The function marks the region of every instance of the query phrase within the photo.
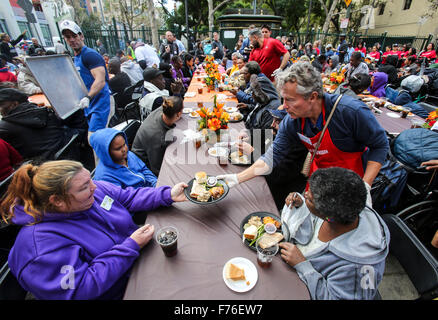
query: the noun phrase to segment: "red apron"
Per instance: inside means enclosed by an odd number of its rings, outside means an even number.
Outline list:
[[[309,171],[309,176],[319,168],[341,167],[344,168],[349,169],[355,172],[361,177],[363,177],[364,173],[362,161],[362,156],[365,150],[360,152],[345,152],[338,149],[332,141],[329,130],[327,128]],[[298,135],[301,141],[308,150],[313,155],[317,143],[322,132],[322,131],[313,137],[311,139],[303,135],[304,131],[305,119],[301,119],[301,131]],[[324,104],[322,109],[323,121],[323,127],[326,123],[325,114],[325,107]]]

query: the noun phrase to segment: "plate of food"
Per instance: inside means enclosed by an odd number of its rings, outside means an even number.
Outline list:
[[[208,153],[210,156],[217,157],[227,157],[228,155],[228,148],[224,147],[216,146],[208,149]]]
[[[189,115],[191,118],[195,118],[199,117],[199,116],[198,112],[194,111],[193,111],[189,113]]]
[[[183,190],[188,200],[194,203],[199,204],[208,204],[215,203],[223,199],[229,192],[229,188],[225,181],[216,179],[216,177],[212,176],[208,176],[205,171],[201,171],[196,173],[194,178],[188,182],[188,187]]]
[[[402,106],[399,106],[387,103],[387,104],[384,106],[388,109],[395,112],[400,112],[404,109],[403,108]]]
[[[254,287],[257,282],[258,278],[258,274],[257,269],[253,263],[249,260],[245,258],[241,257],[235,257],[226,262],[223,268],[223,279],[228,288],[236,292],[246,292],[250,290]]]
[[[224,110],[229,113],[231,114],[232,113],[237,111],[238,109],[237,107],[229,106],[225,107],[224,106]]]
[[[256,241],[260,238],[259,244],[262,248],[264,247],[268,248],[286,239],[289,239],[289,235],[286,227],[283,232],[281,225],[281,218],[269,212],[254,212],[245,217],[242,221],[240,226],[240,230],[243,242],[252,250],[257,251],[256,246]],[[276,230],[269,230],[273,225],[275,226]]]
[[[242,121],[244,117],[240,112],[236,111],[235,112],[231,112],[230,115],[229,122],[234,123]]]
[[[194,111],[193,110],[192,108],[183,108],[183,112],[184,114],[188,114]]]
[[[251,159],[251,155],[247,155],[236,149],[236,150],[230,152],[229,156],[229,160],[232,164],[237,165],[247,166],[252,164]]]

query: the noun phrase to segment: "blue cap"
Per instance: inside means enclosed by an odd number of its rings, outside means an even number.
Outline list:
[[[287,114],[287,113],[284,109],[282,110],[276,109],[272,109],[270,110],[269,110],[271,114],[274,118],[280,119],[282,120]]]

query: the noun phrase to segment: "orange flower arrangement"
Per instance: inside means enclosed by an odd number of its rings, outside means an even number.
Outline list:
[[[229,114],[223,110],[224,103],[217,103],[217,98],[215,94],[214,99],[213,111],[209,111],[206,107],[204,107],[197,111],[201,118],[198,122],[199,127],[197,128],[200,130],[204,129],[208,129],[216,132],[221,129],[228,129]]]
[[[340,84],[345,81],[345,77],[344,72],[332,72],[330,75],[330,82],[333,84]]]
[[[425,125],[424,123],[423,127],[429,129],[435,124],[438,119],[438,110],[436,110],[431,112],[430,112],[428,116],[425,121]]]
[[[207,56],[205,59],[205,70],[207,74],[207,76],[205,79],[205,83],[210,87],[214,87],[217,82],[220,82],[221,78],[221,75],[218,69],[218,65],[214,61],[214,57],[212,56]]]

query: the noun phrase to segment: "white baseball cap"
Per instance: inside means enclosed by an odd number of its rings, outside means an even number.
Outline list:
[[[76,34],[82,33],[82,32],[79,26],[74,22],[70,20],[65,20],[61,22],[60,27],[61,34],[62,34],[64,30],[69,30],[72,32]]]

